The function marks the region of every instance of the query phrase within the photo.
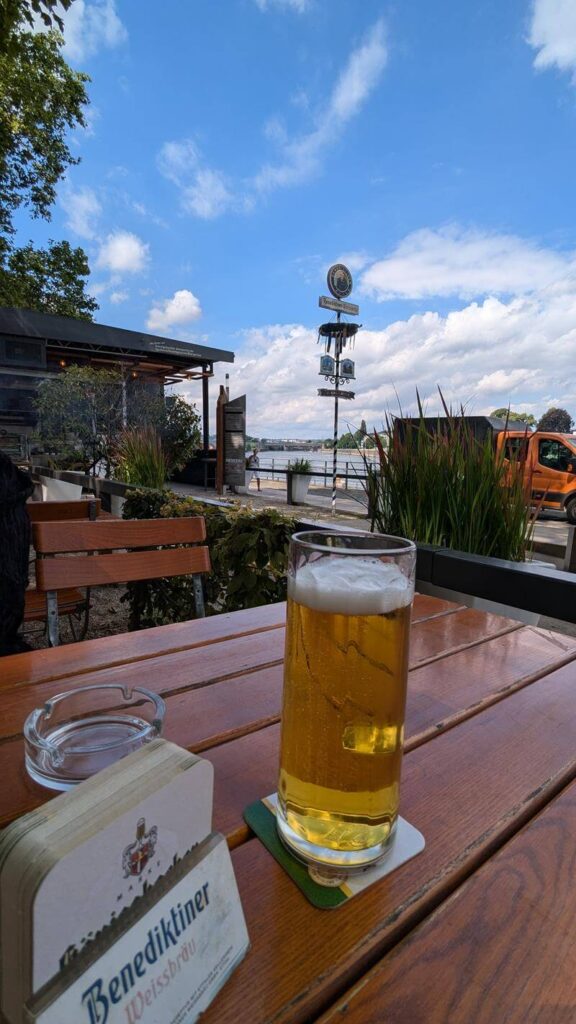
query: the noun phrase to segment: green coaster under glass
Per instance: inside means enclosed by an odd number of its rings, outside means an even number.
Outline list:
[[[420,853],[425,848],[425,840],[421,833],[404,819],[399,816],[395,834],[386,855],[374,865],[353,872],[339,871],[314,865],[307,866],[290,853],[279,838],[276,826],[277,793],[249,805],[244,812],[244,819],[274,857],[310,902],[319,909],[332,909],[343,904]]]

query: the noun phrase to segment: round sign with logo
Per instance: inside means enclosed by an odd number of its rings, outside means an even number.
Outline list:
[[[327,284],[330,291],[333,296],[338,299],[343,299],[350,295],[353,285],[352,276],[348,268],[342,264],[336,264],[330,267],[327,276]]]

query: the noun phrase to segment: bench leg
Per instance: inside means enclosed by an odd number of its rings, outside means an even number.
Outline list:
[[[47,623],[49,646],[54,647],[59,645],[59,629],[58,602],[57,593],[54,591],[48,591],[46,595],[47,613]]]
[[[194,574],[192,577],[194,596],[195,600],[196,614],[197,617],[205,617],[204,594],[203,596],[202,577],[198,574]]]

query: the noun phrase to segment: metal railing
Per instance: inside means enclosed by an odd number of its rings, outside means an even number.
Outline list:
[[[257,468],[247,470],[257,475],[261,479],[275,480],[294,472],[285,466],[281,467],[276,467],[273,458],[271,466],[260,466]],[[348,489],[348,480],[362,482],[367,479],[369,474],[355,471],[349,472],[351,466],[354,470],[355,463],[348,460],[344,464],[344,473],[338,468],[337,475],[337,479],[345,481],[345,489]],[[324,459],[323,468],[319,469],[312,469],[305,474],[316,478],[323,477],[325,486],[332,482],[332,463]]]

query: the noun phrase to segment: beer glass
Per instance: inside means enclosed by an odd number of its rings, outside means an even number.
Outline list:
[[[277,822],[280,838],[297,857],[309,862],[350,869],[369,865],[386,853],[397,823],[407,678],[410,619],[414,588],[415,546],[411,541],[378,534],[317,532],[296,533],[291,540],[288,575],[288,598]]]

